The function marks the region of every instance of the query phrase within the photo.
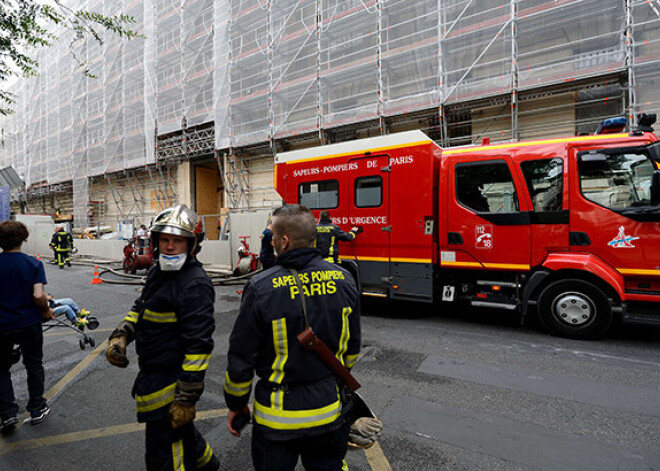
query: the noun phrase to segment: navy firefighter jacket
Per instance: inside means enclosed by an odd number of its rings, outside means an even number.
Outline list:
[[[357,360],[360,347],[360,326],[358,294],[352,275],[337,265],[323,261],[316,248],[301,248],[278,255],[276,266],[253,277],[245,286],[239,314],[230,337],[224,392],[226,404],[230,410],[237,411],[248,405],[255,371],[259,379],[255,388],[254,409],[255,424],[270,439],[287,439],[334,430],[341,426],[341,404],[338,386],[334,374],[313,351],[304,350],[295,337],[305,329],[299,288],[288,266],[294,268],[299,274],[306,302],[309,324],[317,335],[346,367],[351,368]]]
[[[187,262],[179,271],[165,272],[156,263],[149,271],[146,283],[141,295],[123,321],[133,323],[135,328],[135,343],[140,369],[133,388],[133,394],[137,402],[138,421],[145,422],[164,417],[174,399],[177,379],[189,383],[200,383],[200,390],[209,363],[213,347],[212,334],[215,328],[213,313],[215,294],[212,284],[199,262],[193,259]]]
[[[337,263],[339,254],[338,245],[338,241],[348,242],[354,240],[357,235],[353,232],[345,232],[335,225],[328,219],[321,219],[317,227],[317,231],[316,246],[319,250],[323,259],[327,261]]]
[[[53,248],[59,251],[66,251],[70,250],[73,246],[73,239],[70,233],[63,230],[54,233],[49,244]]]

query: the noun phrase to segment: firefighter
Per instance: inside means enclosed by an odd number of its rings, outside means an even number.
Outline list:
[[[149,271],[144,289],[128,314],[110,336],[106,357],[111,364],[123,368],[127,366],[126,345],[135,339],[140,369],[133,387],[133,395],[137,402],[137,421],[146,423],[146,470],[184,469],[217,470],[220,463],[193,423],[196,414],[195,405],[204,391],[204,379],[213,348],[214,314],[214,289],[200,262],[195,258],[203,238],[202,226],[196,214],[183,204],[163,211],[157,215],[151,228],[152,241],[157,261]]]
[[[362,230],[359,226],[353,226],[348,234],[331,222],[328,210],[322,210],[320,214],[319,222],[317,226],[316,247],[320,250],[322,258],[326,261],[330,262],[339,263],[339,258],[338,241],[343,241],[348,242],[353,241]]]
[[[247,413],[254,372],[259,378],[255,390],[252,438],[252,457],[255,470],[294,470],[299,456],[306,469],[344,470],[349,427],[342,417],[342,388],[331,370],[315,352],[303,349],[296,336],[305,329],[301,293],[302,288],[309,323],[316,334],[348,369],[356,363],[360,347],[360,324],[357,288],[349,273],[337,265],[323,260],[314,245],[316,230],[314,217],[305,206],[289,205],[274,210],[272,219],[273,243],[278,255],[275,267],[252,278],[245,286],[239,314],[230,337],[224,393],[228,409],[227,428],[232,435],[241,436],[232,423],[238,415]],[[296,283],[292,269],[299,275],[300,285]]]
[[[58,226],[55,230],[50,242],[49,245],[54,252],[56,261],[60,269],[64,269],[64,263],[71,268],[70,258],[69,254],[73,247],[73,239],[70,233],[65,230],[63,226]]]
[[[275,260],[274,249],[272,243],[272,223],[270,220],[262,233],[261,240],[261,247],[259,257],[259,261],[261,262],[263,270],[268,269],[275,265]]]

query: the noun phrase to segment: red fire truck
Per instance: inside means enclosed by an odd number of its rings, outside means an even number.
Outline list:
[[[340,245],[341,263],[356,276],[362,295],[440,304],[468,303],[472,306],[517,311],[523,318],[537,312],[542,324],[553,334],[585,340],[602,336],[616,320],[660,325],[660,143],[648,125],[629,132],[496,144],[442,149],[421,131],[411,131],[277,154],[275,161],[275,185],[285,202],[307,205],[318,219],[318,210],[328,210],[334,223],[345,229],[360,225],[364,231],[355,241]]]

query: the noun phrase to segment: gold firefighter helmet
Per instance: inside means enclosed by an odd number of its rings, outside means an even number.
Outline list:
[[[155,218],[150,229],[151,233],[163,233],[192,238],[196,238],[196,230],[199,219],[196,213],[185,205],[181,204],[161,211]]]

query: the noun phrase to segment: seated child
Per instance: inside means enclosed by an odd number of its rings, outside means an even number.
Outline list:
[[[88,323],[87,317],[89,316],[89,311],[79,308],[77,304],[70,298],[65,298],[53,299],[53,295],[48,294],[48,301],[50,306],[55,312],[56,316],[59,315],[64,314],[75,327],[85,327]]]

